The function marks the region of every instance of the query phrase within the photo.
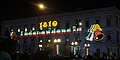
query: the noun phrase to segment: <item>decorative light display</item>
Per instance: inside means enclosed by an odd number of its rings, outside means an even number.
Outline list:
[[[34,31],[35,29],[33,26],[32,30]]]
[[[88,35],[86,36],[86,40],[93,41],[94,36],[94,32],[92,31],[94,27],[94,25],[90,25],[92,26],[88,29],[89,34],[88,32]]]
[[[49,30],[50,29],[43,31],[45,30],[41,31],[34,31],[30,30],[29,32],[27,31],[20,31],[21,34],[19,35],[24,36],[38,36],[43,35],[56,34],[65,34],[75,32],[81,32],[82,31],[82,27],[77,27],[79,28],[74,27],[73,28],[69,28],[65,29],[64,28],[62,29],[56,29],[56,28]]]
[[[11,35],[11,39],[16,40],[17,37],[16,32],[11,32],[10,37]]]
[[[20,29],[18,27],[18,32],[20,32]]]
[[[81,27],[82,23],[83,22],[80,22],[80,26],[76,27],[77,26],[73,26],[68,28],[60,28],[62,29],[58,28],[55,28],[58,24],[58,21],[54,20],[55,21],[44,22],[40,22],[39,24],[40,28],[39,26],[40,30],[37,30],[36,31],[35,27],[32,27],[31,31],[30,29],[29,31],[27,27],[26,26],[24,30],[21,30],[19,27],[18,32],[20,32],[20,35],[21,37],[26,36],[24,37],[33,36],[39,36],[44,35],[57,34],[65,34],[74,33],[79,32],[77,33],[82,32],[82,25]],[[40,29],[44,29],[42,28],[47,28],[49,29],[42,30]],[[54,27],[54,28],[50,28],[53,27]]]
[[[86,44],[84,45],[85,49],[85,53],[87,57],[88,56],[90,52],[90,48],[89,50],[90,44]]]
[[[60,53],[60,44],[59,44],[61,41],[61,39],[56,39],[55,38],[54,43],[56,43],[56,54],[59,55]]]
[[[104,37],[104,34],[102,32],[102,27],[101,29],[99,24],[93,24],[95,25],[91,25],[91,26],[88,30],[89,33],[88,34],[86,37],[86,40],[93,41],[93,40],[97,41],[101,41]]]
[[[71,53],[72,51],[75,56],[76,53],[78,49],[79,51],[79,47],[78,45],[77,47],[78,43],[76,40],[75,42],[71,42],[71,46],[72,44],[71,49]]]
[[[50,38],[48,41],[49,42],[51,42]]]
[[[27,31],[27,28],[25,26],[25,31]]]
[[[56,45],[56,54],[59,55],[60,53],[60,45]]]
[[[52,24],[53,27],[55,27],[59,24],[58,23],[57,21],[53,21]]]
[[[39,26],[40,29],[50,27],[55,27],[59,24],[58,23],[55,19],[55,21],[43,22],[41,22],[39,23],[40,27]]]

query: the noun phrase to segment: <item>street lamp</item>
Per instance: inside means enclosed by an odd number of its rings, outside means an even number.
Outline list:
[[[61,41],[61,39],[54,39],[54,43],[60,43]]]
[[[74,45],[78,45],[78,42],[71,42],[71,45],[76,46]]]
[[[79,45],[78,44],[78,42],[71,42],[72,47],[73,45],[72,51],[75,56],[76,52],[75,46]]]
[[[54,43],[56,44],[56,54],[59,55],[60,53],[60,47],[59,43],[61,42],[61,39],[54,39]]]
[[[86,44],[84,45],[85,47],[85,55],[88,56],[89,52],[89,50],[90,44]]]
[[[42,11],[43,10],[47,7],[42,3],[41,3],[39,4],[38,5],[38,9],[39,7]]]
[[[82,24],[82,22],[79,22],[79,26],[83,25]]]

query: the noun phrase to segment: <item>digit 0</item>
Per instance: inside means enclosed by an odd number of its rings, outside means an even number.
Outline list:
[[[55,27],[59,24],[58,23],[57,21],[53,21],[52,24],[53,27]]]

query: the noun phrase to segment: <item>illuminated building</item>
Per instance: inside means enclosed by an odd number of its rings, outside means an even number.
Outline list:
[[[103,8],[90,10],[80,11],[73,12],[61,14],[52,15],[40,16],[27,18],[21,19],[11,20],[7,21],[3,21],[1,25],[1,37],[4,38],[5,36],[4,34],[6,31],[7,28],[10,32],[16,32],[17,36],[16,40],[17,39],[18,39],[20,44],[20,49],[19,47],[20,53],[29,52],[29,51],[33,53],[37,51],[39,49],[38,46],[40,47],[40,50],[45,50],[45,47],[50,47],[54,47],[55,45],[53,46],[51,45],[56,43],[54,43],[54,39],[61,39],[61,42],[57,44],[61,44],[60,45],[60,47],[61,51],[64,46],[68,46],[68,47],[71,52],[74,50],[75,53],[79,53],[75,51],[79,51],[82,52],[82,55],[85,55],[85,47],[84,45],[89,43],[90,45],[90,52],[88,53],[92,54],[97,50],[95,49],[100,49],[102,53],[103,51],[107,53],[107,52],[109,48],[118,55],[120,54],[120,50],[119,46],[120,42],[120,12],[117,8],[113,7],[109,7],[107,8]],[[101,41],[97,41],[97,42],[93,40],[94,41],[86,41],[86,39],[85,38],[88,33],[87,31],[90,27],[90,26],[94,24],[98,24],[101,26],[102,30],[102,32],[105,36]],[[77,45],[74,45],[74,49],[73,47],[72,49],[73,45],[70,44],[73,42],[77,42]],[[57,51],[59,51],[58,49],[57,47]],[[59,53],[61,53],[60,51]]]

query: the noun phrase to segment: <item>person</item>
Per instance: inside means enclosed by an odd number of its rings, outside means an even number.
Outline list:
[[[93,55],[94,59],[96,60],[100,60],[102,56],[101,55],[100,49],[96,49],[96,51]]]
[[[5,39],[0,40],[0,60],[13,60],[11,56],[15,53],[16,47],[16,41],[9,38]]]
[[[116,56],[115,52],[113,52],[112,57],[112,59],[116,60],[117,58],[117,54]]]
[[[104,51],[102,55],[102,60],[107,60],[107,55]]]

